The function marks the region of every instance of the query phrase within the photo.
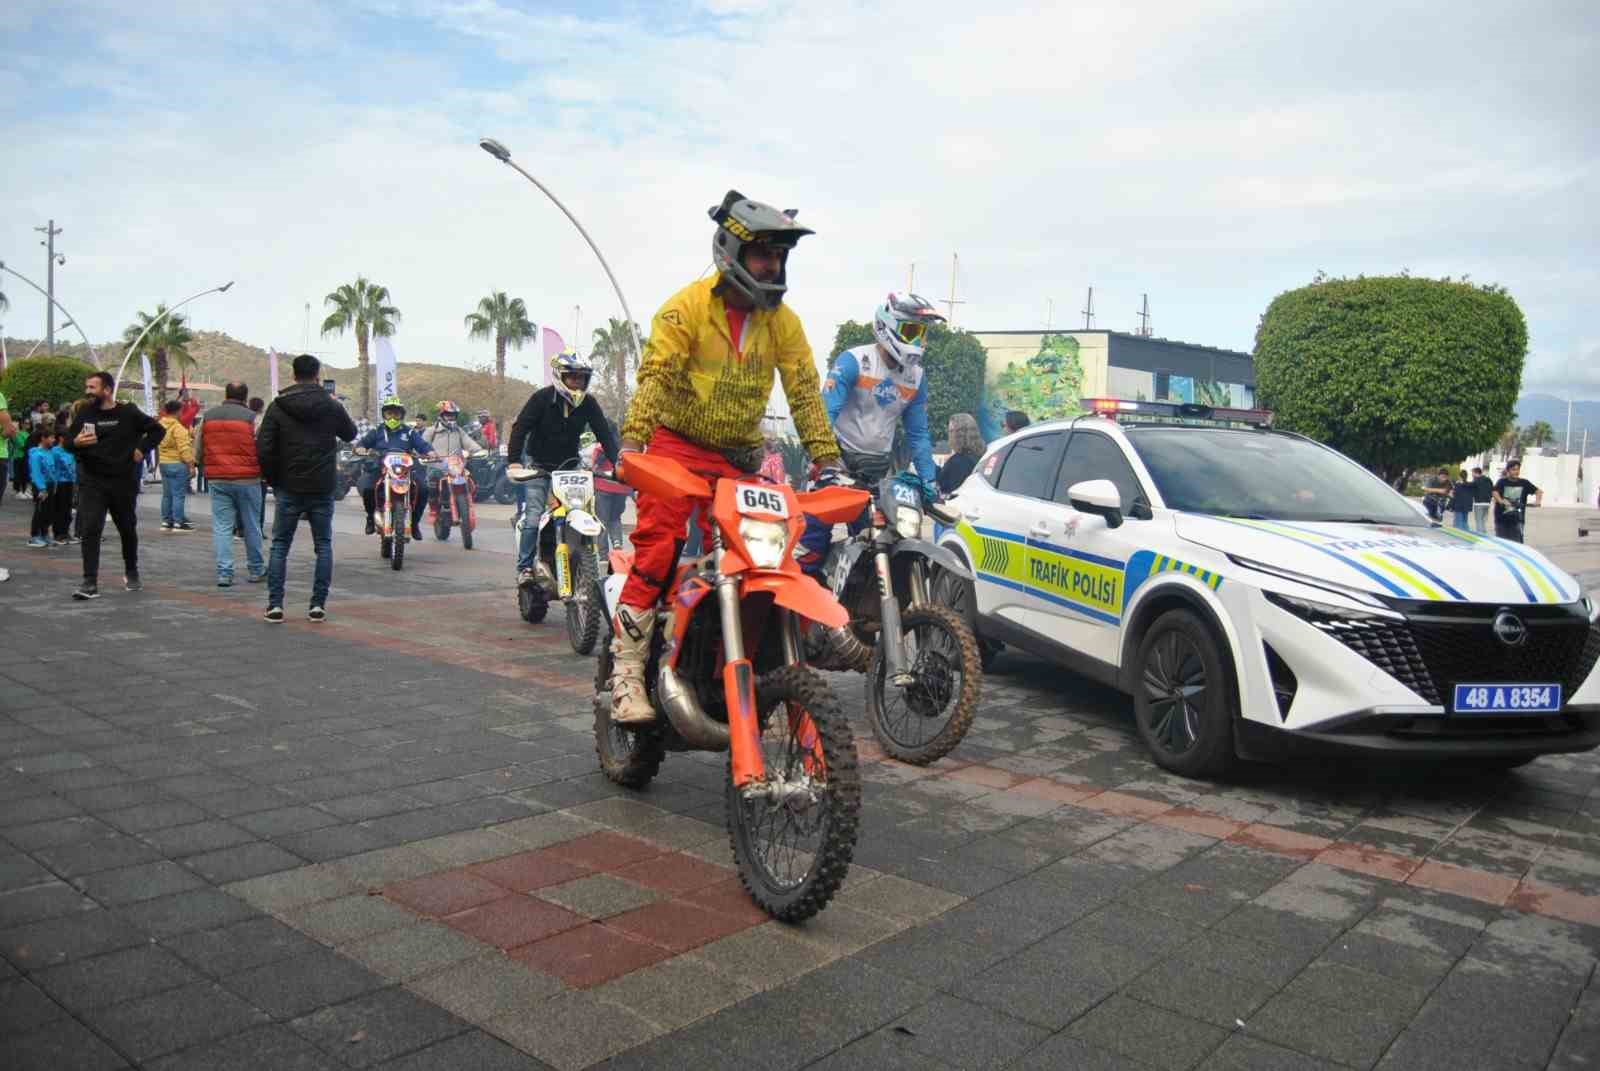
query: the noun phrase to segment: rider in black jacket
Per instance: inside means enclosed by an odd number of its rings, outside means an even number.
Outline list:
[[[551,472],[579,454],[580,439],[585,428],[593,433],[608,459],[615,463],[619,452],[615,430],[588,389],[593,367],[569,349],[551,358],[552,385],[534,392],[516,417],[508,442],[508,458],[514,467],[529,466]],[[520,542],[517,566],[519,586],[533,585],[542,579],[535,571],[538,532],[537,523],[544,510],[551,486],[548,475],[520,483],[525,493],[525,521]],[[553,587],[553,580],[546,578],[546,587]]]

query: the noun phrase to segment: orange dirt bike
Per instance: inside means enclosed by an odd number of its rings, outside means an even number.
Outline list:
[[[429,499],[429,510],[435,536],[440,541],[448,541],[453,527],[460,526],[463,550],[473,550],[473,535],[476,525],[475,502],[477,487],[468,470],[467,458],[459,452],[445,456],[443,470],[436,475],[429,473],[432,483]],[[473,453],[474,458],[487,456],[487,451],[480,450]]]
[[[413,490],[411,472],[415,462],[410,454],[396,451],[384,454],[375,488],[375,520],[380,541],[380,553],[382,558],[390,561],[393,570],[398,571],[403,568],[404,548],[410,537],[410,514]]]
[[[724,799],[734,855],[743,885],[756,903],[777,919],[800,920],[820,912],[844,880],[857,838],[861,791],[852,729],[826,681],[803,662],[802,619],[840,628],[849,617],[831,593],[802,572],[792,555],[808,514],[836,524],[859,516],[870,497],[866,492],[837,487],[802,493],[752,477],[709,481],[670,459],[630,452],[621,466],[621,479],[645,494],[691,499],[709,509],[712,534],[704,557],[681,563],[654,630],[646,670],[647,690],[659,719],[640,728],[611,722],[612,651],[603,644],[598,662],[594,705],[597,754],[606,777],[625,787],[640,788],[655,776],[666,751],[728,751],[730,758]],[[613,618],[632,554],[615,550],[604,591]]]

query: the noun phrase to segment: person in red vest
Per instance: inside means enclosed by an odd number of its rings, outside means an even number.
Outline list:
[[[254,433],[254,414],[246,405],[248,387],[240,381],[226,384],[223,404],[206,411],[195,436],[194,453],[205,472],[209,486],[213,523],[213,545],[219,588],[232,586],[234,569],[232,538],[236,525],[241,529],[245,542],[249,583],[260,583],[265,577],[261,523],[262,499],[261,473]]]
[[[197,417],[201,408],[199,401],[193,397],[186,385],[180,388],[179,396],[180,408],[176,418],[187,429],[192,431]]]

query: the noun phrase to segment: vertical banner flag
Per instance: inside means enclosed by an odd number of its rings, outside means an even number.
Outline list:
[[[269,349],[268,357],[269,361],[269,380],[271,397],[275,398],[279,390],[279,381],[278,360],[275,349]]]
[[[147,355],[141,353],[141,367],[143,383],[143,392],[144,408],[147,414],[155,414],[155,409],[153,387],[151,382],[152,376],[151,369]]]
[[[377,402],[381,409],[382,400],[392,396],[398,396],[397,371],[397,358],[390,339],[385,337],[377,337],[373,342],[375,357]]]
[[[565,344],[561,335],[549,327],[542,328],[544,359],[541,378],[541,386],[547,386],[551,384],[550,360],[565,349]]]

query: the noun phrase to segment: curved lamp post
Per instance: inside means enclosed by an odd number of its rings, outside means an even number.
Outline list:
[[[25,276],[11,268],[4,261],[0,261],[0,270],[8,273],[28,284],[53,303],[67,318],[71,326],[76,327],[94,359],[96,366],[100,365],[98,355],[82,328],[58,300],[54,300],[46,290]]]
[[[225,293],[233,284],[232,280],[220,286],[207,289],[182,300],[164,311],[161,315],[154,318],[141,332],[129,347],[117,371],[115,381],[117,389],[121,389],[125,369],[134,352],[152,328],[183,306],[203,296],[213,293]]]
[[[606,260],[589,234],[572,213],[549,189],[531,174],[512,160],[510,151],[502,143],[490,138],[481,138],[479,144],[486,152],[522,175],[548,197],[569,219],[585,240],[598,259],[618,297],[635,341],[636,353],[642,359],[643,349],[637,326],[615,276]]]

